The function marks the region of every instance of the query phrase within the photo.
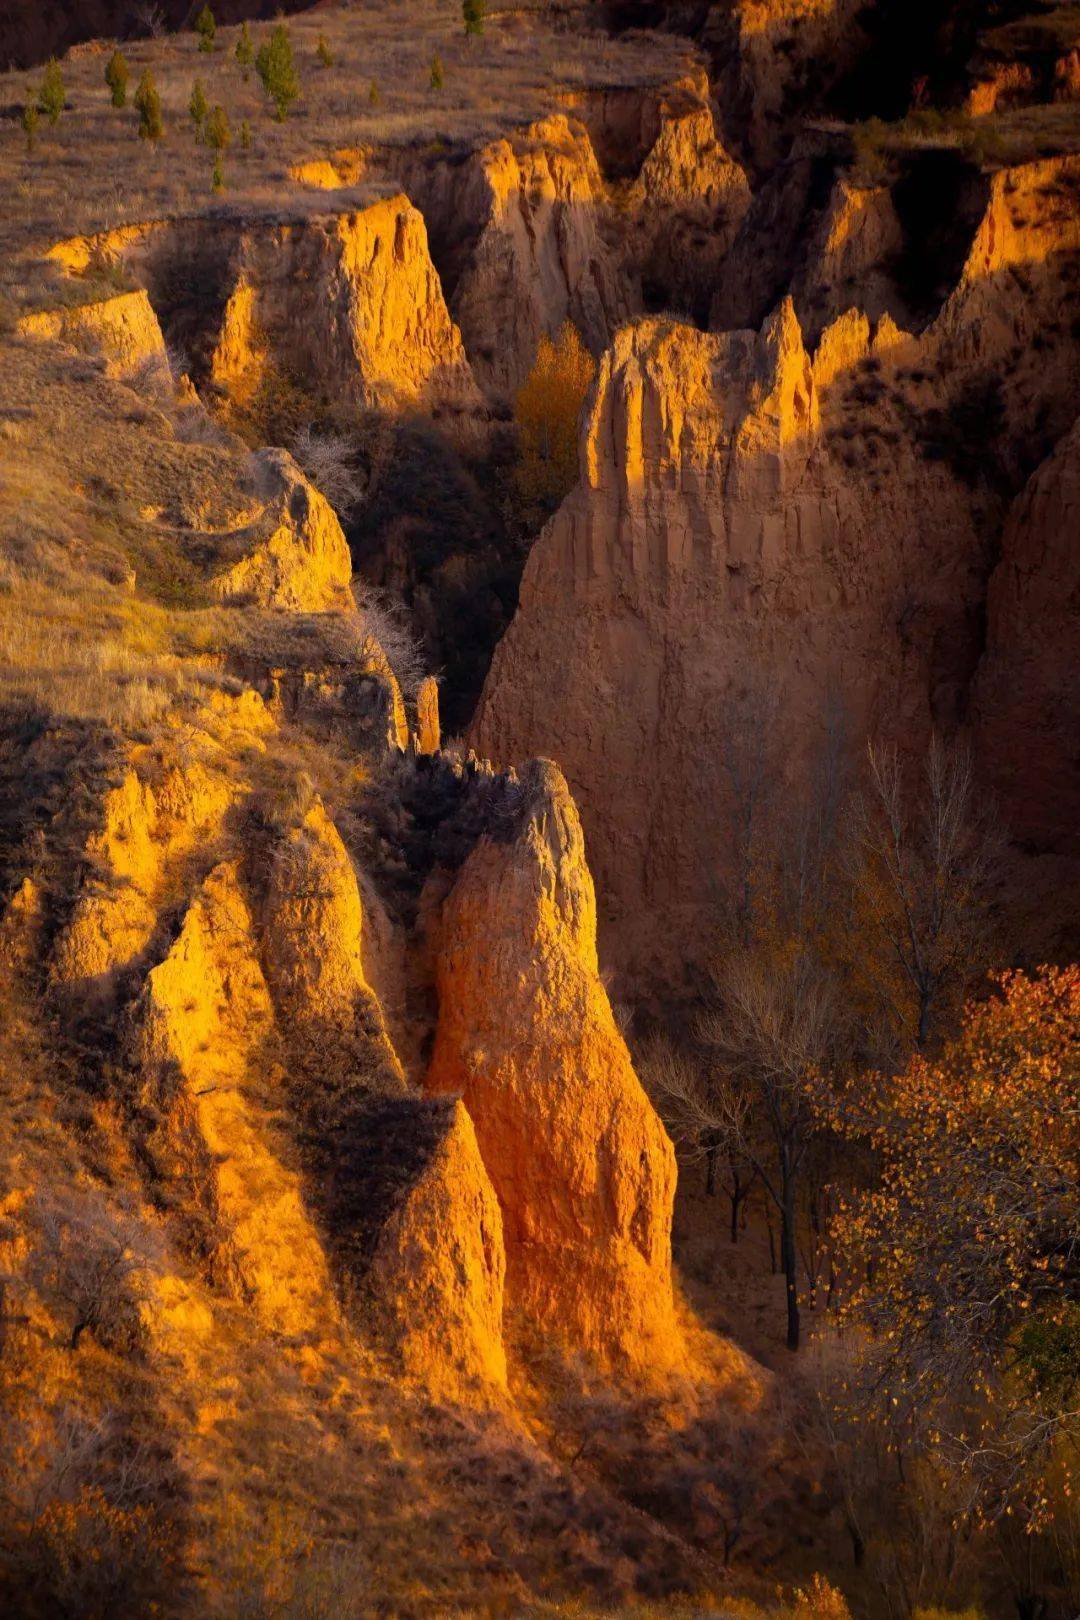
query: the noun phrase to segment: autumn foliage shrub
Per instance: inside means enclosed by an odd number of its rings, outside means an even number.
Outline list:
[[[540,340],[533,366],[515,401],[514,413],[519,435],[519,461],[516,473],[518,495],[528,506],[553,511],[573,486],[577,476],[577,434],[580,412],[595,373],[595,364],[572,323],[566,321],[554,341],[545,334]]]
[[[1006,1488],[1015,1472],[1059,1437],[1080,1436],[1077,1396],[1080,1392],[1080,967],[1004,975],[991,999],[968,1006],[960,1033],[935,1060],[917,1054],[886,1089],[884,1107],[869,1133],[880,1162],[880,1185],[845,1213],[840,1232],[852,1269],[863,1270],[849,1307],[870,1330],[885,1359],[887,1396],[934,1436],[948,1411],[955,1440],[968,1460],[994,1464],[994,1489]]]

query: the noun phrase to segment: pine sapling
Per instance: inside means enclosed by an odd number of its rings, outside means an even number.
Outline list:
[[[110,93],[112,107],[122,108],[126,105],[129,79],[129,71],[127,62],[121,51],[117,48],[110,58],[105,71],[105,81]]]
[[[207,118],[204,128],[204,140],[209,147],[219,153],[224,152],[231,143],[232,136],[226,112],[222,106],[216,104]]]
[[[256,68],[266,93],[275,105],[275,120],[283,123],[292,104],[299,97],[300,89],[288,33],[284,25],[279,23],[273,30],[269,41],[260,48],[256,58]]]
[[[209,5],[204,5],[197,17],[195,23],[195,30],[199,37],[198,42],[198,48],[201,53],[211,54],[215,49],[216,22]]]
[[[150,71],[146,70],[142,76],[134,97],[134,105],[140,117],[138,132],[140,139],[156,142],[164,136],[164,128],[161,98]]]
[[[334,58],[329,46],[324,36],[320,35],[318,41],[316,52],[317,59],[322,67],[329,68],[333,66],[334,62]]]
[[[27,97],[21,116],[21,121],[26,140],[26,149],[28,154],[32,154],[36,146],[36,140],[40,119],[40,114],[36,99],[31,92]]]
[[[66,92],[61,69],[57,59],[53,58],[47,63],[38,98],[39,109],[47,118],[51,127],[57,124],[66,105]]]
[[[245,82],[249,77],[251,68],[256,58],[248,24],[245,20],[235,47],[235,58],[242,71]]]
[[[444,79],[443,65],[440,57],[437,52],[432,59],[430,67],[430,89],[437,91],[443,89]]]
[[[189,114],[195,129],[196,139],[201,139],[204,125],[210,110],[208,100],[201,80],[196,79],[193,87],[188,106]]]

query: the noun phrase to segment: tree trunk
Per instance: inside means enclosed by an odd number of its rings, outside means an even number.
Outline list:
[[[800,1318],[798,1298],[797,1254],[795,1232],[794,1189],[789,1180],[785,1184],[783,1196],[784,1200],[781,1224],[781,1249],[782,1267],[785,1279],[787,1314],[787,1330],[786,1345],[790,1352],[798,1351],[800,1342]]]
[[[707,1150],[706,1159],[706,1195],[712,1197],[715,1193],[715,1183],[717,1147],[713,1146]]]
[[[847,1521],[848,1534],[851,1541],[854,1566],[859,1569],[864,1565],[865,1557],[865,1544],[862,1536],[858,1528],[849,1517]]]

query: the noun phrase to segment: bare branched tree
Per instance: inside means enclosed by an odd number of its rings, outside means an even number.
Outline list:
[[[732,956],[717,969],[713,1002],[699,1019],[699,1035],[711,1056],[708,1095],[710,1125],[724,1143],[728,1155],[751,1168],[779,1214],[781,1263],[785,1278],[788,1349],[799,1349],[800,1335],[796,1234],[798,1190],[817,1123],[816,1094],[843,1054],[845,1020],[835,981],[810,951],[798,948],[788,955],[754,944]]]
[[[133,9],[133,14],[136,25],[152,38],[159,38],[166,30],[166,20],[163,6],[155,0],[141,0]]]
[[[356,444],[344,435],[330,431],[320,431],[306,425],[296,433],[290,446],[291,452],[309,480],[316,486],[343,519],[347,519],[359,505],[365,493],[365,485],[356,463]]]
[[[138,1336],[138,1303],[144,1296],[159,1251],[150,1228],[133,1216],[110,1208],[90,1191],[72,1191],[64,1195],[43,1193],[35,1202],[37,1238],[28,1267],[28,1280],[55,1304],[71,1314],[69,1349],[76,1350],[84,1333],[89,1332],[106,1344],[129,1344]]]
[[[402,602],[390,593],[354,577],[353,592],[362,621],[367,648],[374,656],[380,649],[389,664],[406,698],[412,698],[428,672],[421,641],[413,629],[408,610]]]
[[[877,948],[873,966],[877,985],[903,1044],[923,1049],[989,960],[992,941],[992,900],[1002,841],[993,816],[977,793],[970,753],[964,746],[947,747],[935,736],[925,756],[918,788],[911,791],[895,747],[869,745],[867,752],[868,785],[852,804],[851,874],[866,928]]]

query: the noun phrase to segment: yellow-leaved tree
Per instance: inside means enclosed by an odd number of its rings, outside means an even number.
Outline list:
[[[527,508],[540,508],[545,516],[556,508],[577,480],[577,422],[596,369],[594,360],[585,347],[574,324],[566,320],[554,341],[547,334],[541,337],[532,369],[516,396],[514,413],[519,435],[518,460],[515,475],[517,493]]]
[[[863,1103],[871,1109],[875,1088],[881,1106],[870,1134],[880,1165],[880,1183],[845,1212],[838,1233],[854,1280],[849,1307],[869,1331],[881,1357],[877,1383],[895,1414],[949,1439],[955,1457],[1005,1504],[1035,1466],[1056,1451],[1058,1465],[1073,1467],[1080,1438],[1080,967],[1002,976],[995,995],[968,1005],[959,1034],[932,1060],[918,1053],[891,1081],[862,1082]]]

